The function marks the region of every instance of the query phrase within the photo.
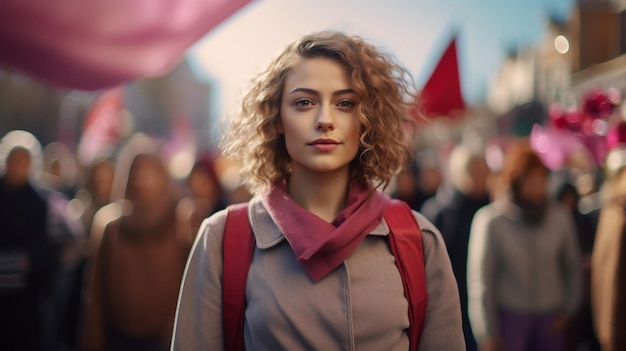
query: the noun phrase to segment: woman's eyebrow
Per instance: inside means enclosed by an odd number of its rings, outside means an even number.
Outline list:
[[[333,93],[333,96],[343,95],[348,94],[356,94],[356,91],[352,89],[342,89],[344,90],[339,90]]]
[[[289,93],[290,95],[298,92],[302,92],[313,95],[319,96],[320,94],[319,92],[313,89],[307,88],[299,87],[294,89]],[[331,95],[335,96],[349,94],[356,94],[356,91],[352,89],[344,89],[336,91]]]
[[[299,87],[294,89],[289,93],[290,95],[296,93],[301,92],[309,94],[318,96],[320,95],[319,92],[313,89],[307,88]]]

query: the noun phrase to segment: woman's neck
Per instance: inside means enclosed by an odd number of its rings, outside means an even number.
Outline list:
[[[344,209],[348,191],[348,173],[343,174],[319,174],[315,175],[305,174],[292,174],[289,180],[288,187],[288,191],[296,203],[305,209],[330,223]]]

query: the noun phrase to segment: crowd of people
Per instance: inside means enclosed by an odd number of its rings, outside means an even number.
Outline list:
[[[578,210],[578,188],[564,180],[553,192],[549,185],[552,175],[526,137],[517,137],[506,146],[503,162],[496,170],[487,161],[484,150],[460,141],[445,158],[435,149],[422,150],[406,161],[404,96],[412,92],[400,66],[362,39],[334,32],[319,32],[292,44],[270,64],[244,99],[241,112],[224,139],[223,152],[239,161],[246,183],[225,187],[232,180],[218,169],[216,155],[200,155],[184,180],[173,178],[157,140],[139,133],[129,138],[116,154],[96,159],[89,165],[79,165],[72,153],[55,143],[61,153],[43,152],[43,169],[36,169],[32,145],[5,145],[4,170],[0,180],[0,345],[6,350],[93,351],[223,349],[228,332],[220,314],[233,302],[222,295],[226,250],[222,250],[231,204],[248,202],[247,213],[256,242],[244,292],[247,306],[237,344],[262,348],[359,349],[529,351],[623,350],[624,297],[624,226],[625,172],[616,170],[607,181],[601,208],[586,214]],[[419,229],[420,285],[413,282],[415,272],[397,246],[396,220],[408,215],[410,225]],[[405,211],[393,206],[396,198],[411,206]],[[71,178],[63,171],[72,167]]]
[[[185,262],[201,221],[230,202],[246,200],[240,188],[232,198],[221,183],[215,167],[216,156],[201,155],[185,179],[174,179],[162,159],[158,141],[142,134],[135,134],[117,155],[98,158],[81,169],[72,154],[48,153],[36,153],[28,147],[20,145],[5,145],[4,171],[0,179],[0,303],[0,343],[5,350],[165,350],[169,348],[177,297]],[[78,170],[73,181],[67,181],[68,161]],[[39,170],[36,159],[40,155],[45,159]],[[55,142],[51,147],[60,148]]]
[[[105,157],[94,160],[74,183],[49,181],[60,177],[58,166],[42,169],[43,177],[34,177],[30,150],[21,146],[14,146],[7,155],[0,193],[0,235],[2,311],[0,332],[3,344],[17,350],[103,350],[106,339],[110,349],[168,349],[173,327],[175,307],[184,267],[194,239],[204,218],[234,202],[246,201],[245,197],[229,197],[216,172],[215,157],[199,158],[185,180],[173,180],[159,154],[157,143],[138,134],[130,140],[117,158]],[[547,190],[549,173],[529,145],[520,140],[510,151],[518,154],[507,156],[497,187],[491,180],[496,176],[486,163],[484,154],[459,143],[449,154],[448,167],[438,166],[427,171],[440,173],[428,177],[440,180],[430,192],[420,185],[419,161],[396,176],[390,195],[403,200],[422,213],[441,231],[458,285],[462,311],[463,328],[467,350],[479,350],[477,341],[489,340],[489,350],[524,350],[525,342],[534,343],[559,343],[562,350],[600,350],[592,322],[590,269],[598,213],[581,214],[577,205],[580,197],[575,186],[565,181],[554,193]]]
[[[583,195],[575,178],[576,169],[549,170],[526,137],[512,137],[504,148],[504,159],[499,168],[488,165],[484,149],[461,143],[445,154],[445,163],[437,168],[440,173],[436,191],[426,192],[420,188],[420,158],[399,176],[393,194],[413,205],[414,209],[424,214],[442,233],[457,281],[461,302],[464,334],[467,350],[619,350],[623,345],[619,331],[624,319],[620,311],[623,294],[623,242],[624,194],[620,179],[624,178],[621,171],[607,172],[599,169],[596,192],[587,195],[597,207],[582,206]]]

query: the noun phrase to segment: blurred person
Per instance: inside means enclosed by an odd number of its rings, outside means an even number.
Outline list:
[[[61,259],[64,267],[71,269],[78,263],[78,258],[81,245],[84,241],[86,232],[79,219],[79,215],[70,204],[70,200],[74,197],[78,180],[78,167],[74,155],[68,147],[58,142],[49,143],[44,149],[43,158],[43,168],[40,173],[36,187],[48,202],[49,214],[48,218],[49,234],[58,244],[61,250]]]
[[[50,330],[48,322],[49,310],[48,302],[53,293],[54,279],[57,265],[57,256],[56,249],[48,233],[48,210],[46,201],[30,183],[29,176],[32,158],[29,149],[16,145],[10,150],[6,159],[6,172],[0,179],[0,349],[10,351],[47,350]]]
[[[59,142],[53,142],[45,146],[43,153],[43,167],[40,178],[40,184],[44,187],[61,193],[70,199],[74,197],[76,193],[79,180],[78,164],[74,154],[67,146]]]
[[[47,307],[47,332],[46,343],[50,350],[65,346],[68,341],[65,337],[67,326],[65,319],[67,315],[67,309],[71,304],[72,289],[80,269],[81,260],[86,234],[78,215],[72,209],[70,201],[64,193],[42,186],[35,186],[37,191],[46,201],[48,210],[47,233],[53,245],[58,256],[58,269],[53,276],[54,284],[52,296],[46,301]]]
[[[226,203],[224,197],[224,192],[216,172],[214,159],[210,156],[203,156],[195,163],[186,179],[185,184],[190,194],[182,199],[178,205],[177,210],[181,218],[187,218],[190,225],[181,229],[181,233],[187,232],[187,234],[181,234],[189,238],[190,243],[193,241],[200,228],[201,222],[212,214],[226,207]]]
[[[254,196],[248,203],[216,213],[204,222],[191,254],[180,293],[172,350],[225,350],[231,333],[221,314],[232,304],[231,296],[221,293],[227,281],[223,253],[226,219],[234,208],[243,210],[250,233],[252,262],[240,288],[247,301],[239,319],[241,330],[234,343],[248,350],[464,350],[458,292],[443,240],[438,230],[420,214],[411,210],[404,202],[393,201],[381,191],[404,164],[407,148],[403,141],[404,123],[409,117],[405,111],[416,103],[409,73],[392,58],[362,38],[334,31],[324,31],[304,36],[287,46],[257,78],[243,100],[240,113],[231,123],[222,145],[225,156],[240,161],[243,180]],[[416,245],[423,255],[422,267],[399,263],[394,252],[396,233],[388,221],[399,217],[412,224],[416,232],[406,234],[403,247]],[[415,290],[406,296],[403,281],[408,273],[423,274],[423,294]],[[423,308],[423,324],[412,317],[418,308]],[[426,295],[426,306],[415,297]]]
[[[580,255],[573,218],[565,206],[551,199],[547,193],[549,171],[533,150],[527,138],[515,140],[508,148],[495,191],[495,201],[477,211],[471,225],[468,258],[468,294],[469,316],[472,329],[481,350],[494,350],[515,351],[519,350],[558,351],[563,349],[564,335],[568,322],[577,310],[582,294]]]
[[[490,202],[490,197],[487,185],[487,180],[490,172],[485,159],[484,153],[470,149],[468,145],[459,144],[452,150],[448,162],[449,184],[441,187],[435,196],[429,199],[422,207],[422,212],[441,232],[447,249],[458,286],[460,295],[463,321],[463,328],[467,350],[477,350],[477,346],[470,326],[467,308],[467,262],[470,228],[474,214],[481,208]]]
[[[407,162],[407,165],[404,167],[395,175],[394,179],[393,189],[390,189],[390,196],[405,202],[414,210],[418,211],[421,206],[422,201],[421,196],[423,195],[419,192],[418,185],[418,179],[417,168],[414,162]]]
[[[80,216],[83,226],[90,237],[95,214],[103,207],[107,205],[111,202],[111,195],[115,170],[115,161],[109,157],[103,157],[95,160],[89,165],[86,171],[85,182],[83,186],[77,193],[75,198],[79,203],[81,215]]]
[[[603,186],[602,191],[604,202],[601,208],[591,261],[591,296],[594,326],[602,351],[617,351],[626,350],[626,209],[626,169],[623,165],[611,173]]]
[[[63,314],[58,322],[60,330],[59,336],[61,345],[68,350],[78,350],[79,326],[81,307],[81,295],[83,290],[85,270],[89,257],[94,253],[95,249],[91,250],[89,245],[93,219],[98,210],[110,203],[115,164],[111,158],[103,157],[93,161],[86,171],[85,183],[76,193],[75,198],[68,204],[78,216],[83,234],[81,240],[77,241],[73,251],[66,261],[74,262],[74,267],[67,281],[67,300],[63,307]],[[91,242],[92,248],[97,248],[97,243]]]
[[[418,152],[416,159],[417,188],[416,199],[413,207],[416,211],[420,211],[424,203],[436,194],[443,181],[441,165],[437,151],[434,149],[428,148]]]
[[[593,217],[588,214],[583,214],[579,209],[580,195],[575,185],[565,181],[556,190],[556,198],[568,208],[574,219],[578,241],[581,253],[581,265],[583,280],[583,285],[581,303],[579,308],[570,322],[567,332],[565,343],[565,351],[589,350],[598,351],[599,347],[592,323],[592,313],[590,295],[590,280],[591,256],[593,249],[593,244],[597,225]]]
[[[190,247],[187,241],[183,242],[177,232],[176,204],[179,200],[178,192],[160,156],[158,147],[152,139],[142,135],[135,135],[125,147],[117,163],[113,189],[113,199],[121,201],[122,215],[106,224],[96,255],[90,262],[86,278],[85,305],[83,324],[82,349],[86,351],[123,351],[127,350],[140,351],[167,350],[171,339],[177,298],[185,263]]]
[[[393,189],[390,190],[390,196],[405,202],[415,211],[421,211],[424,203],[434,196],[442,183],[442,175],[437,154],[433,149],[426,149],[418,152],[416,156],[410,157],[406,165],[396,175],[393,180]]]
[[[49,329],[46,343],[50,350],[61,348],[65,349],[73,343],[74,334],[69,334],[72,328],[69,324],[71,311],[75,305],[74,288],[81,273],[81,262],[84,245],[86,238],[86,232],[79,219],[79,215],[70,204],[70,200],[75,194],[78,181],[78,167],[74,155],[68,147],[58,142],[53,142],[44,147],[43,158],[43,167],[38,178],[37,189],[47,201],[48,207],[48,234],[58,248],[60,264],[55,279],[54,296],[48,301],[49,311],[48,321]]]

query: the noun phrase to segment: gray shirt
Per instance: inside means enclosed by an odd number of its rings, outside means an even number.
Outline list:
[[[522,222],[519,208],[508,201],[500,200],[481,208],[474,217],[471,228],[468,258],[468,291],[469,315],[473,331],[478,341],[498,336],[498,311],[504,310],[526,314],[536,314],[558,312],[573,314],[579,304],[582,294],[582,274],[580,266],[580,256],[573,219],[564,206],[553,202],[549,205],[544,221],[536,227],[530,227]]]
[[[409,342],[406,330],[409,325],[407,301],[404,296],[401,278],[386,239],[389,229],[384,220],[364,239],[350,257],[327,276],[317,282],[313,282],[299,263],[288,243],[259,200],[255,198],[250,202],[249,216],[257,243],[247,280],[244,335],[246,350],[408,350]],[[171,350],[223,350],[221,307],[222,238],[226,213],[222,211],[205,220],[190,257],[181,289]],[[425,322],[418,350],[465,350],[458,292],[444,244],[439,232],[420,214],[414,213],[422,230],[428,300]]]

